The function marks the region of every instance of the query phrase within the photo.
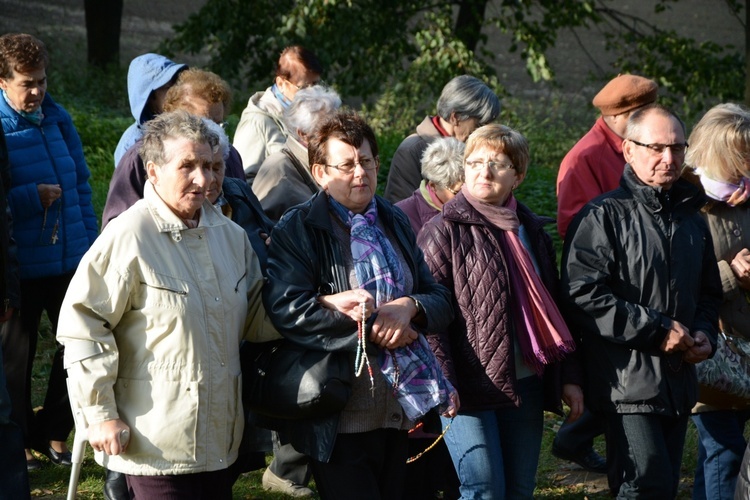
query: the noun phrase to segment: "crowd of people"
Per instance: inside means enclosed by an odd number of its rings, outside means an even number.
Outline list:
[[[72,465],[66,442],[74,426],[84,427],[96,460],[106,471],[103,495],[109,500],[165,498],[231,498],[233,485],[243,472],[263,469],[263,488],[293,497],[315,496],[328,499],[533,498],[547,410],[566,417],[552,445],[553,455],[607,476],[610,493],[618,498],[668,499],[677,497],[686,432],[691,417],[699,435],[693,499],[746,498],[750,491],[750,458],[743,432],[750,415],[750,397],[732,389],[744,382],[738,345],[750,340],[750,218],[750,111],[737,103],[716,105],[689,132],[680,117],[658,103],[658,84],[640,75],[617,75],[592,99],[601,116],[561,162],[557,180],[558,220],[535,214],[516,192],[531,171],[531,145],[519,131],[498,122],[501,100],[481,79],[463,74],[445,83],[433,116],[427,116],[395,151],[382,197],[377,194],[381,158],[374,129],[321,80],[325,67],[312,51],[296,45],[281,52],[272,86],[250,97],[231,143],[223,127],[231,106],[231,88],[219,75],[147,53],[131,61],[127,84],[134,121],[114,151],[114,168],[99,232],[82,144],[67,112],[46,93],[48,57],[44,43],[28,34],[0,35],[0,277],[0,498],[29,498],[28,473],[43,466],[39,453],[58,466]],[[346,400],[311,416],[271,416],[244,408],[254,373],[242,373],[241,352],[262,353],[267,347],[317,353],[345,367]],[[56,334],[57,347],[42,409],[32,410],[30,387],[40,319],[45,311]],[[722,362],[736,364],[717,386],[705,366],[728,348],[737,354]],[[545,226],[555,223],[564,243],[561,264]],[[597,435],[605,436],[605,457],[592,445]]]

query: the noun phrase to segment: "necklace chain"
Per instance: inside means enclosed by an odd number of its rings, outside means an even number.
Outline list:
[[[370,378],[371,392],[374,398],[374,393],[375,389],[373,372],[371,364],[366,352],[365,324],[366,318],[366,303],[364,300],[360,302],[361,319],[358,323],[358,340],[355,358],[355,374],[358,378],[361,374],[365,365],[367,366],[368,373]]]
[[[48,244],[55,245],[59,239],[58,235],[60,224],[60,218],[62,206],[62,202],[61,197],[56,201],[59,201],[56,213],[56,217],[55,222],[53,226],[51,235]],[[39,239],[39,244],[44,244],[43,238],[46,229],[48,212],[49,207],[45,207],[43,217],[41,232]]]
[[[407,464],[412,463],[419,459],[425,454],[434,448],[442,440],[449,429],[453,421],[453,416],[448,423],[445,428],[437,438],[424,450],[416,455],[411,457],[407,458],[406,462]],[[409,431],[410,433],[422,426],[421,421],[415,428]]]

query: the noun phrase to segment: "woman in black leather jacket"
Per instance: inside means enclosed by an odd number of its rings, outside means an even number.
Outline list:
[[[356,114],[341,112],[319,127],[308,147],[313,177],[324,190],[305,203],[287,211],[274,229],[269,250],[268,273],[269,282],[264,292],[264,301],[269,315],[280,333],[289,341],[312,350],[345,351],[354,366],[358,348],[364,350],[362,376],[352,378],[352,397],[341,412],[313,420],[289,420],[287,426],[291,442],[297,450],[310,456],[317,488],[323,498],[401,498],[407,454],[407,431],[412,425],[380,371],[379,354],[384,349],[392,349],[410,344],[417,339],[416,326],[436,332],[447,326],[452,318],[448,290],[434,281],[424,261],[406,216],[375,194],[378,167],[377,144],[371,128]],[[455,413],[458,401],[453,400],[447,414]],[[364,338],[358,338],[358,328],[365,323]],[[368,252],[361,253],[363,241]]]

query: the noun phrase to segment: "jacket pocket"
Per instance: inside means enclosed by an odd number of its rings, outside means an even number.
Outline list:
[[[131,427],[131,440],[127,452],[134,460],[152,464],[161,462],[184,463],[191,464],[196,462],[197,427],[199,407],[198,383],[179,381],[155,381],[128,379],[118,379],[114,388],[120,418]]]
[[[187,281],[174,277],[161,274],[152,274],[144,277],[141,283],[141,290],[144,307],[152,307],[174,309],[185,311],[190,289]]]

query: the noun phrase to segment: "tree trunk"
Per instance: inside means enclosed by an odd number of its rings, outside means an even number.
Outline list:
[[[456,35],[466,46],[470,51],[474,52],[478,43],[481,38],[481,30],[484,20],[484,15],[488,0],[462,0],[458,2],[459,6],[459,11],[455,26],[455,31]]]
[[[123,0],[84,0],[88,51],[88,63],[93,66],[103,68],[111,64],[119,64],[121,22],[123,7]]]

